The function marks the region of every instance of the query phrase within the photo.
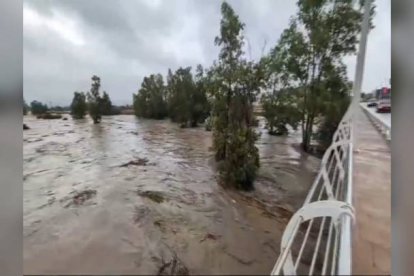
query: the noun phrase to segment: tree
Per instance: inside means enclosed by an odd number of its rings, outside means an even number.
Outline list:
[[[30,105],[31,113],[34,115],[40,115],[46,113],[48,110],[48,108],[46,104],[42,104],[41,102],[35,100],[33,101],[32,101]]]
[[[169,73],[167,83],[167,88],[168,94],[167,98],[168,106],[168,112],[170,117],[172,121],[179,123],[183,127],[188,125],[192,119],[192,96],[194,92],[195,88],[193,78],[191,72],[191,66],[186,68],[180,68],[172,75],[170,70]]]
[[[207,82],[202,65],[198,64],[196,69],[195,80],[195,88],[193,96],[192,115],[192,125],[196,125],[198,123],[204,122],[209,115],[210,111],[210,105],[208,101],[207,94]]]
[[[328,89],[332,72],[342,72],[344,67],[342,60],[344,56],[355,53],[360,31],[360,22],[362,18],[361,7],[354,6],[354,1],[344,1],[322,0],[318,1],[308,0],[298,0],[298,6],[299,10],[296,16],[292,18],[289,27],[283,31],[277,45],[271,52],[269,58],[272,72],[279,75],[278,79],[283,87],[289,87],[298,91],[297,108],[301,115],[302,146],[304,150],[308,151],[314,132],[314,127],[318,119],[325,116],[325,112],[333,99],[339,98],[328,94],[333,93],[341,93],[334,89]],[[347,82],[346,77],[340,77],[341,81]],[[327,116],[324,120],[328,120]]]
[[[170,69],[167,78],[167,93],[168,113],[173,122],[178,122],[183,128],[188,126],[195,127],[199,123],[204,121],[208,112],[208,105],[204,83],[203,70],[201,65],[198,65],[197,69],[197,73],[194,80],[191,71],[191,67],[183,68],[179,68],[173,75]]]
[[[297,109],[295,101],[296,99],[293,92],[289,90],[279,90],[263,95],[261,99],[264,114],[263,114],[267,121],[268,125],[269,134],[274,135],[283,135],[288,133],[287,124],[291,127],[296,130],[298,125],[300,121],[300,114]]]
[[[112,103],[108,94],[104,91],[102,96],[101,101],[102,115],[112,115],[113,113],[113,108]]]
[[[133,103],[135,115],[138,117],[158,119],[164,119],[167,115],[167,107],[165,97],[166,92],[163,80],[162,75],[159,74],[155,75],[153,74],[148,77],[144,77],[143,81],[139,90],[137,94],[133,94]]]
[[[346,74],[346,68],[344,67],[332,68],[334,70],[325,72],[326,76],[323,86],[324,92],[321,97],[322,102],[324,103],[321,112],[323,114],[316,135],[321,150],[324,151],[328,148],[332,141],[333,135],[339,124],[351,101],[349,93],[352,87],[352,83],[348,81]]]
[[[226,185],[247,190],[253,188],[253,184],[259,164],[259,154],[255,143],[257,135],[252,128],[253,110],[252,104],[255,100],[260,86],[260,68],[253,64],[242,59],[243,38],[242,33],[244,26],[228,3],[223,2],[221,9],[222,17],[220,25],[220,36],[215,38],[215,44],[221,47],[218,64],[215,65],[210,76],[210,85],[213,89],[214,98],[213,109],[213,144],[216,159],[219,163],[220,181]]]
[[[100,78],[95,75],[91,78],[92,82],[91,89],[87,94],[88,104],[88,108],[89,114],[93,120],[94,124],[100,123],[101,119],[102,111],[101,102],[101,98],[99,93],[100,85]]]
[[[87,110],[86,97],[84,93],[82,92],[74,92],[74,96],[71,105],[71,114],[74,119],[83,119],[86,114]]]

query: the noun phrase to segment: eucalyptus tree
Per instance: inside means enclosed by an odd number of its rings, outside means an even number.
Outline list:
[[[220,24],[220,36],[215,38],[215,44],[221,47],[218,62],[214,64],[210,72],[210,88],[214,98],[212,115],[213,125],[213,144],[216,159],[219,163],[220,181],[225,185],[247,190],[253,188],[253,184],[259,165],[259,154],[255,143],[257,136],[252,127],[253,113],[253,104],[259,91],[260,85],[260,67],[243,59],[243,30],[245,25],[241,23],[238,16],[227,2],[223,2],[221,8],[222,18]]]
[[[84,93],[82,92],[74,92],[74,96],[70,108],[71,106],[71,114],[74,119],[82,119],[86,115],[87,109],[86,97]]]
[[[268,58],[273,65],[269,67],[272,73],[277,75],[277,79],[282,88],[290,88],[297,93],[296,107],[300,115],[300,124],[302,132],[302,145],[304,150],[308,151],[314,132],[314,127],[318,120],[327,121],[332,117],[339,118],[343,116],[344,108],[332,109],[331,106],[339,105],[344,106],[349,100],[349,95],[342,90],[348,85],[343,58],[348,55],[355,54],[357,49],[358,37],[363,13],[361,3],[349,0],[298,0],[298,12],[291,20],[287,29],[283,31],[277,44],[271,51]],[[326,116],[328,109],[337,113],[333,116]],[[338,120],[334,119],[333,125],[337,124]],[[337,87],[331,87],[334,82]],[[374,8],[371,12],[372,17],[374,13]],[[333,132],[328,135],[332,136]]]

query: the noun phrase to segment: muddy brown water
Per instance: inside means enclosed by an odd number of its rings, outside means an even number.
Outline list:
[[[300,151],[296,145],[300,142],[300,133],[294,132],[286,137],[269,136],[263,128],[257,128],[262,134],[257,144],[260,150],[261,165],[254,192],[239,192],[225,189],[217,185],[216,174],[211,147],[211,132],[206,132],[203,128],[183,129],[166,120],[159,121],[138,119],[130,115],[104,117],[101,124],[93,125],[89,119],[79,120],[41,120],[25,115],[24,122],[31,128],[24,131],[23,141],[24,157],[24,274],[154,274],[175,255],[188,270],[190,274],[269,274],[279,254],[280,238],[291,214],[301,206],[319,166],[319,160]]]

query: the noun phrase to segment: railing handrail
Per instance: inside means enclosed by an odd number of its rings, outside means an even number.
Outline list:
[[[311,275],[316,267],[316,262],[319,252],[319,248],[322,241],[323,231],[326,220],[330,219],[328,238],[326,244],[326,250],[321,269],[324,275],[329,266],[331,269],[331,274],[350,274],[351,270],[351,227],[353,215],[352,198],[352,179],[348,176],[352,175],[352,105],[351,105],[341,121],[333,137],[333,141],[331,145],[326,151],[321,162],[321,167],[316,178],[313,183],[309,192],[301,209],[296,212],[289,222],[282,237],[281,248],[281,253],[271,275],[277,275],[281,273],[292,275],[297,274],[297,270],[300,266],[301,258],[306,247],[312,225],[316,218],[322,218],[321,228],[319,228],[318,236],[309,271]],[[293,262],[292,247],[300,228],[300,224],[308,222],[308,228],[302,242],[295,262]],[[331,245],[333,251],[330,258]]]

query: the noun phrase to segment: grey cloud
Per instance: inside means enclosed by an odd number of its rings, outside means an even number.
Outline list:
[[[214,44],[214,38],[219,32],[221,0],[204,1],[186,0],[161,0],[159,5],[150,4],[150,0],[73,0],[69,1],[25,0],[24,6],[37,12],[41,16],[48,19],[56,18],[57,14],[75,21],[77,30],[84,41],[84,45],[73,45],[53,31],[43,28],[32,28],[25,26],[24,35],[24,94],[27,102],[32,100],[51,101],[55,104],[69,104],[75,90],[85,91],[89,89],[92,73],[101,76],[103,89],[109,93],[114,103],[121,104],[131,103],[132,93],[136,92],[144,76],[153,73],[167,74],[168,68],[175,69],[181,66],[195,66],[200,63],[207,68],[217,57],[219,50]],[[275,45],[283,29],[287,26],[289,19],[296,11],[295,1],[269,0],[230,0],[229,2],[246,25],[245,36],[250,43],[251,57],[257,60],[260,56],[266,39],[266,51]],[[377,76],[389,74],[390,48],[370,45],[369,51],[380,54],[386,60],[379,61],[374,58],[367,58],[367,67],[376,73],[366,72],[364,86],[371,88],[381,81]],[[385,24],[390,24],[390,6],[383,0],[377,0],[382,13],[381,22],[375,22],[378,31],[374,30],[369,39],[375,41],[389,41],[390,37],[381,31]],[[351,73],[354,65],[352,56],[347,63]]]

